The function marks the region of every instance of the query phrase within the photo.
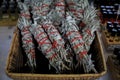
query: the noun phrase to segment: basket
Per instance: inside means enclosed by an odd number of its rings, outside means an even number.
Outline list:
[[[113,48],[120,47],[120,40],[119,39],[120,37],[112,37],[107,30],[103,30],[102,33],[102,39],[107,50],[113,50],[115,49]]]
[[[112,56],[108,56],[107,63],[107,65],[110,71],[111,75],[113,79],[114,80],[120,80],[120,64],[119,66],[114,64],[114,59],[113,61]]]
[[[15,80],[93,80],[98,78],[104,75],[106,72],[107,71],[106,66],[105,60],[103,54],[102,48],[100,44],[100,42],[98,38],[98,37],[97,35],[94,41],[95,42],[93,47],[95,48],[93,49],[97,49],[97,54],[93,54],[96,56],[94,56],[95,60],[94,61],[96,62],[96,66],[95,66],[98,72],[97,74],[93,73],[85,74],[47,74],[37,73],[33,73],[23,72],[27,69],[22,67],[24,66],[24,56],[22,54],[23,51],[22,50],[20,42],[20,37],[18,29],[17,31],[15,31],[13,39],[9,53],[9,54],[6,67],[6,74],[11,78]]]

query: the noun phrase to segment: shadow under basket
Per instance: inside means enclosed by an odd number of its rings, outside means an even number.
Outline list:
[[[48,71],[49,68],[47,66],[46,69],[41,69],[46,67],[44,65],[44,63],[47,63],[48,65],[47,61],[44,61],[44,60],[46,60],[41,58],[41,62],[43,60],[42,64],[39,66],[38,70],[35,71],[39,71],[40,69],[40,72],[31,73],[27,71],[29,71],[28,67],[25,66],[26,59],[23,54],[24,52],[21,46],[20,37],[20,33],[18,29],[17,29],[14,34],[13,40],[11,46],[9,53],[9,55],[7,61],[6,70],[6,74],[11,78],[15,80],[93,80],[98,78],[104,75],[106,72],[107,71],[106,66],[105,60],[103,55],[102,46],[101,47],[100,42],[98,37],[98,33],[96,31],[96,37],[89,52],[93,51],[92,52],[92,56],[94,57],[92,57],[94,61],[95,67],[98,72],[97,74],[95,73],[83,74],[85,73],[77,74],[55,74],[51,73],[47,72],[49,73],[43,73],[47,71]],[[40,61],[39,59],[38,63]],[[38,51],[37,53],[39,53]]]
[[[108,68],[109,68],[111,75],[113,79],[114,80],[120,80],[120,65],[117,65],[115,64],[116,60],[115,61],[111,55],[109,57],[108,55],[107,64]]]

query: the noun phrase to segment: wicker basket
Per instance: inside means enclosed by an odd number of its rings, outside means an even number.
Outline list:
[[[107,71],[105,61],[103,54],[102,48],[100,44],[100,42],[97,35],[96,39],[93,41],[95,42],[94,46],[96,46],[93,48],[97,49],[97,54],[94,54],[95,60],[94,60],[96,63],[96,68],[98,72],[97,74],[93,73],[87,74],[48,74],[34,73],[30,73],[24,72],[24,70],[22,68],[24,64],[24,60],[23,58],[22,51],[19,40],[20,36],[19,35],[19,31],[17,31],[19,30],[15,31],[11,47],[8,58],[7,62],[6,71],[7,75],[13,79],[16,80],[93,80],[98,78],[104,75],[106,72]],[[22,72],[23,70],[23,74]]]
[[[120,64],[119,66],[114,64],[114,59],[113,61],[112,56],[109,56],[107,60],[107,65],[110,71],[111,75],[113,79],[114,80],[120,80]]]

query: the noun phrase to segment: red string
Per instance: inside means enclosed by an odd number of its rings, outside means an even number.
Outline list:
[[[73,46],[74,49],[78,48],[80,46],[84,45],[84,42],[77,44]]]
[[[47,39],[48,41],[48,37],[46,37],[41,41],[39,41],[40,46],[42,46],[44,44],[52,44],[50,42],[46,42]],[[52,49],[52,47],[46,50],[46,54],[48,54]]]
[[[26,26],[23,28],[29,29],[30,27],[31,26]]]
[[[56,4],[54,5],[56,6],[66,6],[64,4],[58,3]]]
[[[50,6],[47,4],[43,4],[41,8],[48,7]]]
[[[66,33],[66,35],[67,37],[73,33],[73,32],[80,33],[77,31],[70,31]]]
[[[52,44],[49,42],[39,42],[39,43],[41,46],[45,44]]]
[[[28,31],[24,32],[21,32],[25,35],[30,34],[30,32]]]
[[[71,5],[75,5],[75,3],[73,2],[68,2],[67,4],[71,6]]]
[[[82,39],[82,36],[78,37],[75,37],[75,38],[70,41],[73,42],[77,40]]]
[[[52,56],[50,58],[51,61],[56,55],[57,57],[57,53],[56,53],[52,54]]]
[[[56,41],[54,39],[52,46],[53,44],[53,48],[58,48],[56,47],[61,46],[63,49],[64,47],[64,45],[60,44]],[[58,39],[61,41],[62,43],[62,39]]]
[[[29,32],[28,29],[24,29],[26,28],[22,29],[22,32]]]
[[[54,49],[52,47],[46,50],[46,54],[47,54]]]
[[[52,24],[49,25],[43,25],[44,28],[47,29],[50,27],[52,27],[55,31],[50,32],[50,34],[60,33],[56,30],[57,29],[53,27],[55,26],[49,26]]]
[[[44,34],[44,32],[39,33],[37,36],[36,34],[36,39],[40,37],[41,37],[42,34]]]
[[[70,9],[71,12],[76,12],[76,9]]]
[[[22,33],[23,32],[29,31],[29,27],[31,26],[26,26],[22,29]]]
[[[85,27],[87,25],[85,23],[81,22],[79,26],[80,27]]]
[[[38,42],[41,46],[44,44],[50,44],[50,42],[46,42],[48,39],[48,37],[46,37],[44,38]]]
[[[43,28],[48,29],[50,25],[46,24],[48,25],[43,25]]]
[[[27,14],[23,13],[21,14],[20,15],[20,16],[29,17],[30,17],[30,14]]]
[[[53,43],[52,47],[55,48],[57,48],[58,44],[57,41],[54,40]]]
[[[80,55],[80,59],[82,59],[85,54],[86,56],[87,52],[88,51],[83,51],[79,53]]]
[[[32,40],[24,40],[27,44],[32,43]]]
[[[67,37],[73,33],[74,32],[76,31],[70,31],[66,33],[66,35]]]
[[[35,58],[35,51],[32,47],[29,51],[29,52],[32,56],[32,58]]]
[[[51,35],[54,34],[58,33],[57,34],[59,33],[57,30],[55,31],[50,32]]]
[[[92,35],[90,29],[87,29],[86,31],[91,37]]]

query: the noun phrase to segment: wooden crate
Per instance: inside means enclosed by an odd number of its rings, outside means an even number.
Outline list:
[[[120,47],[120,37],[112,37],[108,31],[107,30],[103,30],[102,33],[102,39],[105,46],[107,50],[114,50],[115,47]]]
[[[107,60],[107,65],[110,71],[111,75],[113,79],[114,80],[120,80],[120,64],[119,66],[114,64],[114,60],[113,60],[112,56],[109,56]]]
[[[24,62],[20,44],[19,37],[20,39],[19,33],[17,30],[14,34],[13,40],[11,46],[9,53],[9,54],[6,67],[6,74],[10,77],[15,80],[93,80],[98,78],[104,75],[104,73],[105,75],[107,70],[105,60],[103,54],[102,48],[100,44],[100,42],[98,38],[98,37],[97,35],[95,40],[94,40],[96,44],[94,44],[95,47],[93,48],[97,49],[97,54],[94,54],[95,60],[93,61],[96,61],[96,65],[95,65],[98,72],[97,74],[93,73],[85,74],[48,74],[32,73],[26,73],[28,72],[21,73],[23,64]]]

